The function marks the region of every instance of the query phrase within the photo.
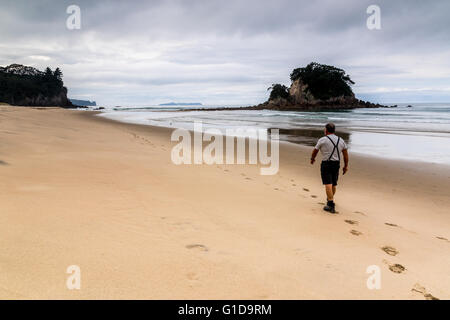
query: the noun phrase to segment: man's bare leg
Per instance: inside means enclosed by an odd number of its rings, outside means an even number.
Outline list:
[[[326,184],[325,187],[327,198],[328,201],[333,201],[334,195],[336,188],[331,185],[333,184]]]
[[[334,196],[334,194],[336,191],[336,187],[331,184],[327,184],[326,186],[325,184],[325,188],[327,196],[327,204],[324,208],[325,211],[328,211],[332,213],[335,213],[335,205],[333,200]]]

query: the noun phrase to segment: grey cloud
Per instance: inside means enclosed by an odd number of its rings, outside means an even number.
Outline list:
[[[312,61],[336,65],[345,69],[357,83],[354,90],[365,96],[389,99],[389,93],[378,94],[377,88],[392,87],[392,97],[399,98],[396,88],[434,88],[430,94],[448,99],[444,89],[449,86],[450,58],[450,22],[447,16],[450,11],[450,2],[444,0],[429,2],[413,0],[394,1],[382,0],[375,2],[381,7],[382,30],[370,31],[366,28],[366,8],[374,1],[362,0],[334,1],[330,0],[311,1],[285,0],[280,1],[232,0],[227,1],[203,0],[115,1],[111,0],[91,1],[86,0],[70,1],[24,1],[0,0],[0,65],[18,62],[42,68],[62,66],[70,93],[80,97],[90,93],[98,102],[119,103],[158,103],[166,95],[191,96],[195,100],[226,103],[239,101],[243,104],[260,102],[267,97],[266,87],[275,82],[289,84],[289,74],[292,69]],[[82,30],[70,31],[65,28],[66,9],[69,4],[78,4],[82,11]],[[120,93],[107,87],[121,86]],[[415,97],[414,90],[402,96]],[[152,90],[144,93],[145,86]],[[422,94],[416,97],[422,99],[426,96]]]

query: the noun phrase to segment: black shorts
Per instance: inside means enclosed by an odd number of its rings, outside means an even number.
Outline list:
[[[339,173],[340,166],[340,162],[338,161],[322,161],[321,166],[321,175],[322,181],[324,185],[328,184],[332,184],[334,186],[338,185],[337,184]]]

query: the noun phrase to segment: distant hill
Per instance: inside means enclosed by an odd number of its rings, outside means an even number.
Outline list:
[[[96,101],[83,100],[73,99],[69,99],[74,106],[97,106]]]
[[[197,103],[199,102],[193,103],[179,103],[171,102],[169,103],[159,104],[159,106],[200,106],[203,104],[201,103]]]
[[[0,67],[0,101],[11,105],[26,106],[54,106],[69,107],[73,104],[67,99],[67,89],[64,85],[62,79],[63,74],[58,67],[53,72],[48,66],[44,72],[32,67],[18,64],[12,64],[6,67]]]

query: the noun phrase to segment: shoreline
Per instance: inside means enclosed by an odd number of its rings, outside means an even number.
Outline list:
[[[280,130],[280,143],[286,143],[302,147],[310,148],[313,147],[318,139],[323,136],[323,130],[318,128],[298,129],[290,129],[278,128]],[[349,151],[360,156],[373,158],[381,160],[394,161],[399,161],[409,163],[416,163],[418,162],[424,165],[434,165],[443,166],[446,170],[450,170],[450,164],[443,160],[439,161],[428,161],[418,158],[408,159],[406,156],[402,157],[390,155],[379,155],[362,151],[353,151],[350,145]],[[410,133],[450,133],[448,132],[422,131],[416,131],[401,129],[389,130],[385,128],[381,128],[378,130],[371,128],[370,129],[360,130],[352,130],[346,129],[337,131],[337,134],[342,136],[348,143],[349,138],[352,133],[363,133],[405,135],[409,136]],[[119,123],[130,124],[134,125],[147,126],[158,130],[162,128],[171,131],[179,128],[184,129],[180,127],[156,126],[157,125],[138,123],[124,120],[114,119],[105,115],[103,111],[87,111],[98,117],[98,118],[110,120]],[[307,133],[307,135],[295,134],[293,139],[286,138],[290,132],[300,132]],[[185,129],[192,133],[193,129]],[[221,128],[220,131],[225,132],[225,129]],[[269,128],[266,130],[277,129],[277,128]],[[188,112],[193,110],[184,110]],[[405,132],[404,134],[399,132]]]
[[[25,299],[322,299],[425,299],[426,293],[440,299],[450,299],[450,280],[447,274],[450,264],[450,217],[447,209],[450,204],[450,172],[447,166],[384,160],[350,154],[350,172],[340,179],[336,198],[339,215],[328,215],[321,209],[324,195],[317,166],[309,165],[310,148],[286,143],[280,143],[280,172],[274,176],[261,176],[256,165],[173,165],[170,160],[170,129],[121,122],[96,116],[95,112],[55,109],[0,107],[1,137],[0,155],[2,176],[0,198],[2,209],[0,229],[5,248],[0,257],[0,298]],[[82,290],[68,290],[65,286],[67,265],[80,265],[82,276]],[[372,265],[380,266],[382,290],[368,290],[366,268]],[[388,246],[394,248],[397,255],[390,255],[382,249]],[[398,274],[395,265],[401,265],[406,269]]]

